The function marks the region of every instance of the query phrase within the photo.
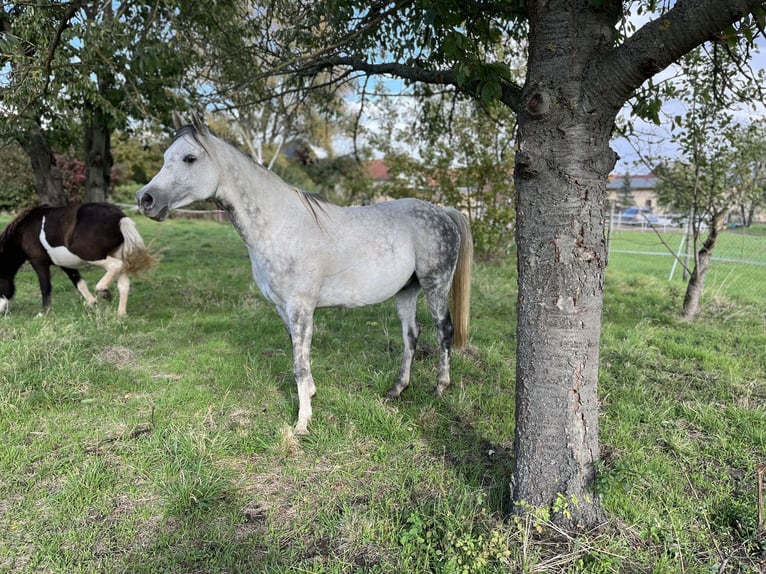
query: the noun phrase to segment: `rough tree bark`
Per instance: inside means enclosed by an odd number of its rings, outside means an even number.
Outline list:
[[[555,507],[562,511],[555,519],[584,526],[597,523],[601,511],[588,490],[599,460],[597,386],[602,300],[607,255],[604,228],[607,177],[617,160],[609,145],[613,123],[619,107],[602,105],[595,109],[593,87],[588,80],[589,65],[599,52],[611,47],[612,30],[619,13],[593,18],[592,1],[563,3],[554,10],[541,5],[530,13],[530,51],[529,70],[518,117],[518,145],[516,163],[518,271],[519,275],[516,404],[515,461],[512,486],[514,502],[535,507]]]
[[[20,137],[16,139],[26,152],[30,159],[35,179],[35,190],[42,204],[54,206],[62,206],[67,204],[67,198],[63,186],[63,180],[62,175],[56,164],[55,157],[42,130],[39,125],[34,125]]]
[[[515,454],[511,488],[517,508],[540,507],[561,511],[553,518],[567,527],[590,527],[600,522],[601,510],[590,491],[599,458],[597,389],[601,317],[606,260],[605,223],[606,182],[617,158],[609,146],[616,115],[631,95],[646,80],[761,4],[753,1],[679,0],[663,17],[646,24],[616,49],[613,43],[624,3],[616,0],[528,0],[529,48],[527,72],[518,112],[518,136],[515,175],[517,198],[517,232],[519,287],[518,302]]]
[[[86,113],[89,119],[85,129],[86,176],[85,189],[85,202],[104,202],[107,198],[111,183],[111,172],[113,164],[113,159],[111,154],[110,133],[107,127],[107,121],[102,112],[86,105]]]

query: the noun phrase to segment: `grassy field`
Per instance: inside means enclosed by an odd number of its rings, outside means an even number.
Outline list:
[[[766,226],[755,226],[749,229],[740,228],[723,231],[713,252],[714,259],[706,279],[706,291],[709,297],[723,297],[743,303],[758,303],[764,300],[763,286],[766,281]],[[652,230],[641,231],[618,231],[613,234],[611,240],[610,258],[614,267],[667,280],[670,276],[675,259],[666,245],[676,254],[684,236],[680,231],[661,232],[662,240]],[[673,274],[673,284],[685,289],[682,267],[677,266]]]
[[[143,280],[134,282],[126,319],[116,317],[116,302],[87,309],[62,272],[54,272],[53,312],[42,317],[36,278],[27,266],[20,274],[10,314],[0,318],[0,572],[178,572],[448,572],[641,572],[662,573],[761,572],[766,555],[757,531],[757,467],[766,461],[766,282],[745,297],[714,289],[700,322],[688,325],[677,320],[683,289],[635,258],[613,255],[607,276],[600,390],[602,459],[596,490],[609,514],[603,527],[571,538],[534,513],[522,521],[509,516],[509,470],[512,456],[515,325],[515,273],[512,261],[476,265],[471,338],[477,354],[454,357],[453,385],[440,400],[427,393],[436,380],[435,342],[425,308],[421,309],[423,340],[410,388],[397,403],[382,398],[397,376],[401,344],[398,321],[391,303],[363,309],[318,311],[312,364],[318,388],[310,437],[297,440],[290,431],[298,411],[287,335],[274,310],[252,287],[246,249],[229,224],[176,220],[161,224],[138,218],[143,236],[165,250],[161,266]],[[94,269],[86,274],[92,286],[100,275]]]

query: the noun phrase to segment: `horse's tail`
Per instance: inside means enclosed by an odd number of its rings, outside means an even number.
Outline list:
[[[119,225],[123,240],[122,255],[123,257],[124,271],[131,275],[137,275],[154,267],[159,261],[158,257],[146,246],[132,218],[126,216],[120,219]]]
[[[468,339],[469,318],[470,310],[471,278],[473,263],[473,240],[468,218],[461,212],[452,208],[447,208],[446,212],[458,226],[460,237],[460,248],[451,291],[451,316],[454,330],[452,342],[453,348],[459,349],[467,345]]]

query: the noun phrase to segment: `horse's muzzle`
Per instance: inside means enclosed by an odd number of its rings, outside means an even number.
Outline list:
[[[138,207],[140,213],[155,220],[160,221],[167,219],[170,210],[168,205],[159,206],[153,195],[144,189],[141,189],[136,196],[136,200]]]

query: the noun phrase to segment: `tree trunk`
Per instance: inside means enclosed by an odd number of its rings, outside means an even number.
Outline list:
[[[103,202],[107,199],[111,183],[111,171],[113,163],[110,142],[110,132],[108,126],[108,120],[103,112],[90,106],[86,106],[86,114],[88,114],[88,121],[85,131],[86,172],[85,193],[85,202]]]
[[[67,198],[63,188],[63,180],[62,175],[56,164],[56,160],[44,134],[39,125],[36,125],[24,133],[23,137],[17,139],[29,157],[35,178],[35,189],[41,203],[53,206],[62,206],[67,204]]]
[[[605,228],[607,178],[617,159],[609,144],[618,108],[611,105],[592,106],[594,86],[585,73],[597,50],[609,48],[609,19],[579,15],[593,10],[591,2],[565,4],[529,15],[532,26],[529,69],[520,111],[516,163],[518,271],[519,278],[517,343],[516,418],[512,494],[517,510],[542,507],[553,511],[552,518],[566,527],[589,527],[598,523],[603,512],[590,490],[599,457],[597,381],[604,278],[607,256]]]
[[[706,276],[714,247],[716,244],[725,213],[721,212],[714,215],[711,225],[711,229],[702,247],[696,255],[694,268],[691,273],[687,286],[683,304],[682,317],[685,321],[691,321],[696,317],[699,312],[702,293]]]

